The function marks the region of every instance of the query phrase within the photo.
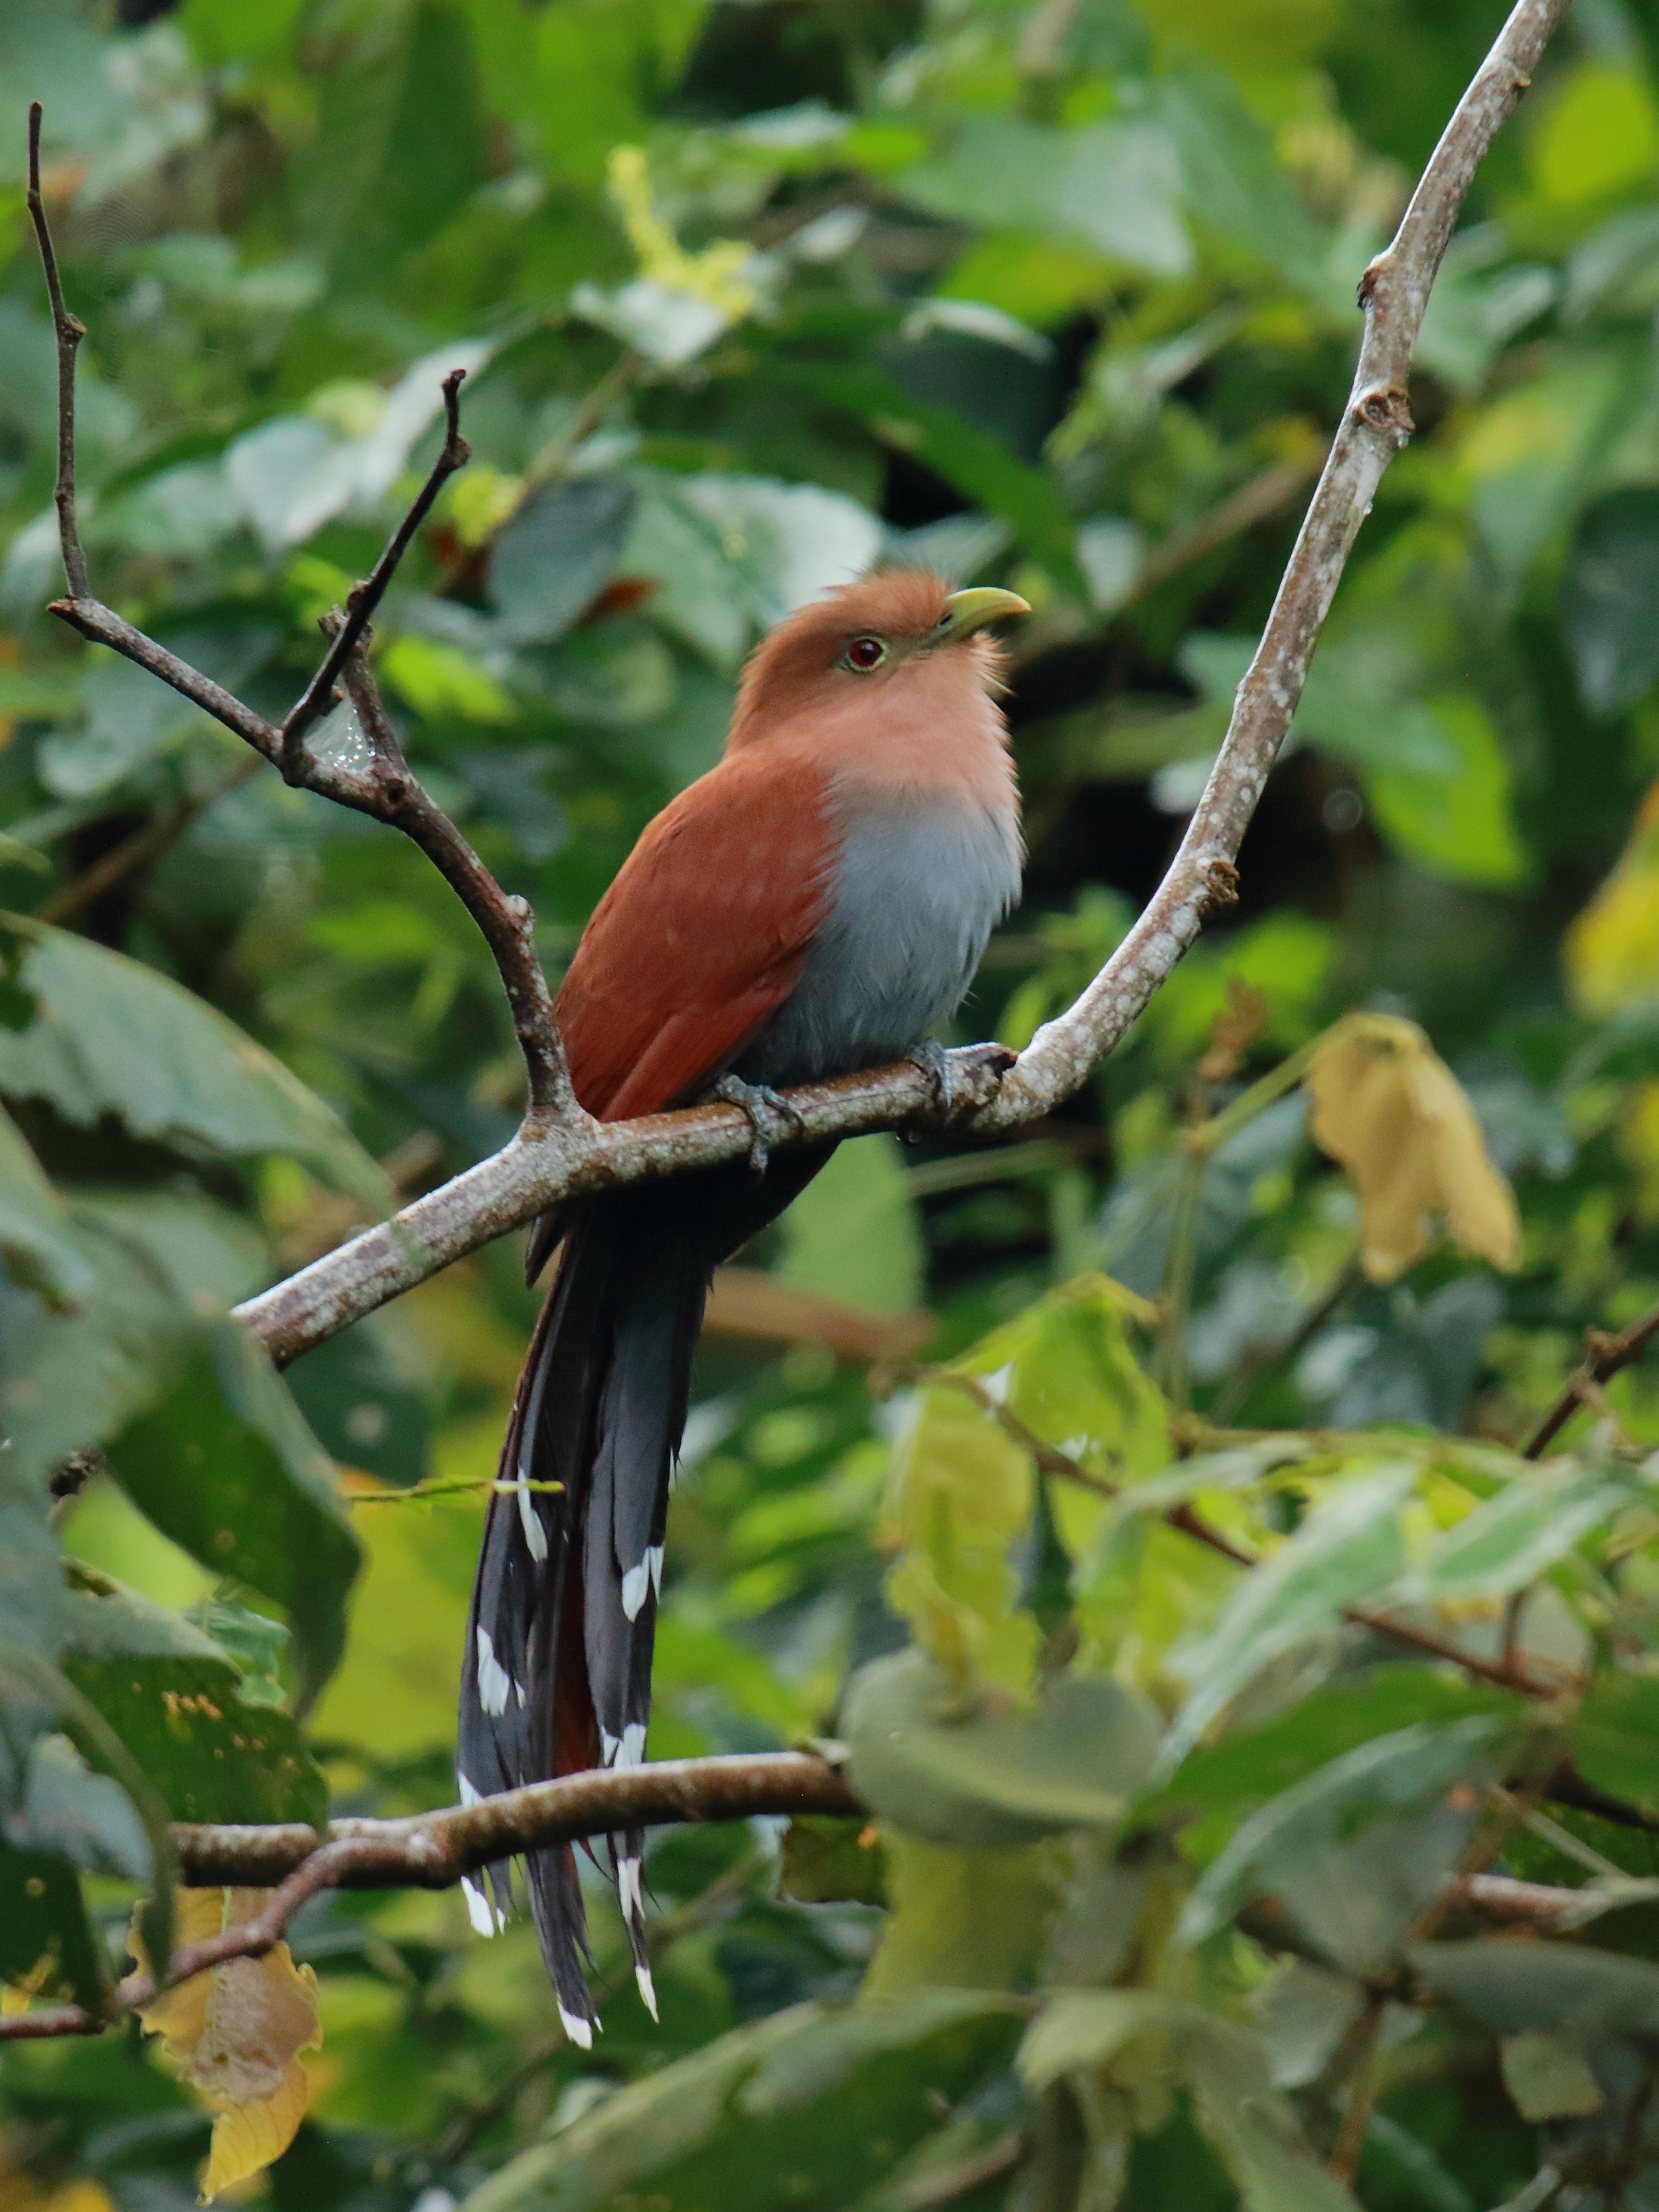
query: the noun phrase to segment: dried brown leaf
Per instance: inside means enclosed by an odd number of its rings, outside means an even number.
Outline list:
[[[1513,1192],[1489,1155],[1480,1124],[1467,1095],[1416,1024],[1395,1017],[1353,1012],[1337,1022],[1316,1047],[1305,1079],[1313,1103],[1311,1127],[1315,1140],[1353,1178],[1361,1202],[1361,1259],[1366,1274],[1379,1284],[1394,1281],[1430,1249],[1438,1218],[1458,1247],[1501,1269],[1514,1269],[1520,1257],[1520,1224]]]
[[[209,2163],[201,2187],[204,2203],[261,2171],[287,2148],[305,2114],[309,2091],[301,2055],[320,2045],[322,2033],[316,2009],[316,1974],[309,1966],[295,1967],[286,1942],[261,1957],[230,1960],[165,1991],[139,2014],[145,2030],[161,2037],[163,2063],[216,2113]],[[200,1942],[254,1918],[269,1894],[264,1890],[196,1888],[178,1893],[177,1936],[181,1944]],[[136,1955],[143,1956],[136,1936],[131,1940]]]

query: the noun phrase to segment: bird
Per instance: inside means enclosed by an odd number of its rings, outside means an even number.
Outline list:
[[[763,637],[743,669],[722,758],[650,821],[592,915],[555,1000],[577,1101],[599,1119],[623,1120],[726,1096],[744,1109],[755,1133],[747,1158],[568,1202],[537,1224],[527,1264],[532,1283],[557,1251],[507,1431],[483,1536],[463,1662],[456,1767],[462,1802],[562,1774],[642,1761],[669,1493],[687,1410],[691,1360],[714,1270],[774,1219],[825,1164],[833,1143],[768,1152],[787,1088],[912,1057],[940,1075],[945,1063],[930,1035],[964,1000],[992,930],[1018,900],[1023,865],[1018,799],[992,623],[1031,611],[1017,593],[988,586],[959,590],[930,571],[888,566],[795,609]],[[577,1862],[568,1844],[527,1853],[525,1886],[566,2034],[586,2048],[598,2023]],[[641,1833],[611,1838],[610,1854],[641,1996],[656,2014],[644,1921]],[[492,1934],[513,1909],[511,1866],[499,1863],[466,1886],[473,1926]]]

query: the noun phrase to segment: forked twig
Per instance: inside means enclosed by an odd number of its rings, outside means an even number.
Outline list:
[[[527,1073],[528,1101],[522,1133],[533,1138],[559,1122],[578,1128],[585,1121],[572,1092],[549,987],[533,945],[533,915],[525,899],[505,892],[448,816],[431,799],[405,763],[365,656],[372,616],[444,483],[469,458],[459,425],[459,369],[442,380],[446,434],[438,459],[368,576],[349,593],[345,607],[324,624],[329,640],[321,663],[295,707],[278,726],[93,598],[76,519],[74,365],[85,327],[68,311],[40,186],[40,104],[30,108],[28,206],[43,264],[57,338],[58,373],[58,471],[56,494],[61,550],[70,593],[50,610],[90,641],[107,646],[149,671],[231,730],[294,783],[400,830],[426,854],[461,898],[490,949],[508,1001]],[[370,745],[367,769],[320,757],[306,743],[307,734],[331,705],[343,678]]]

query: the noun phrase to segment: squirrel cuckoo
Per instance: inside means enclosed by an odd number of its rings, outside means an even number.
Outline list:
[[[964,998],[992,928],[1018,897],[1022,860],[1018,799],[988,623],[1030,609],[1011,592],[958,590],[921,571],[887,568],[793,612],[760,643],[744,672],[723,759],[649,823],[588,923],[556,1000],[577,1097],[593,1115],[620,1120],[688,1104],[717,1091],[744,1106],[757,1133],[750,1160],[579,1200],[538,1225],[530,1278],[559,1244],[559,1266],[534,1333],[504,1445],[500,1479],[521,1486],[492,1495],[475,1586],[461,1691],[457,1777],[463,1802],[559,1774],[643,1759],[669,1487],[687,1409],[690,1364],[713,1271],[781,1212],[826,1161],[834,1146],[800,1148],[768,1162],[763,1139],[774,1087],[810,1082],[910,1056],[929,1066],[927,1033]],[[566,1845],[528,1855],[531,1905],[567,2033],[586,2046],[597,2018],[585,1976],[586,1923],[574,1854]],[[612,1838],[611,1854],[642,1996],[654,2012],[641,1903],[641,1836]],[[507,1867],[467,1888],[474,1924],[490,1933],[512,1902]]]

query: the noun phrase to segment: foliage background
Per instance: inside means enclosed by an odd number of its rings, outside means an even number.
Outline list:
[[[471,374],[473,465],[447,495],[378,625],[381,669],[415,759],[508,885],[531,896],[556,971],[644,820],[715,757],[740,658],[758,630],[879,555],[1008,582],[1036,617],[1014,643],[1010,714],[1028,801],[1025,907],[993,946],[963,1035],[1022,1041],[1097,965],[1157,878],[1224,724],[1301,500],[1347,389],[1354,285],[1502,15],[1490,0],[9,0],[0,18],[0,1486],[6,1648],[60,1656],[82,1696],[117,1715],[133,1668],[150,1721],[121,1723],[174,1810],[397,1810],[443,1804],[478,1499],[339,1505],[490,1471],[533,1302],[493,1249],[292,1371],[294,1409],[214,1318],[237,1298],[509,1132],[520,1072],[486,957],[447,890],[396,836],[250,771],[231,739],[125,664],[84,651],[39,611],[56,571],[52,344],[22,211],[23,112],[46,103],[47,185],[84,349],[82,487],[101,595],[277,711],[314,653],[316,616],[360,573],[428,456],[443,369]],[[1167,1716],[1204,1691],[1206,1641],[1237,1576],[1160,1526],[1033,1480],[1022,1451],[962,1392],[904,1385],[920,1342],[983,1375],[1026,1361],[1024,1417],[1104,1468],[1156,1474],[1170,1451],[1153,1367],[1177,1400],[1262,1429],[1417,1425],[1345,1448],[1215,1473],[1231,1527],[1266,1545],[1346,1500],[1378,1538],[1316,1587],[1299,1637],[1247,1679],[1209,1681],[1231,1735],[1142,1805],[1125,1856],[1121,1792],[988,1856],[888,1831],[885,1883],[848,1838],[663,1837],[650,1866],[661,1936],[655,2027],[602,1898],[594,1914],[608,2033],[591,2057],[566,2049],[522,1928],[484,1947],[455,1895],[335,1896],[307,1911],[326,2038],[295,2146],[253,2186],[305,2212],[619,2203],[1259,2206],[1327,2201],[1277,2114],[1245,2141],[1226,2112],[1253,2109],[1252,2064],[1300,2100],[1308,2140],[1328,2149],[1340,2108],[1340,2050],[1380,1935],[1332,1934],[1293,1981],[1236,1927],[1249,1870],[1212,1881],[1214,1933],[1170,1948],[1179,1894],[1279,1790],[1376,1738],[1405,1761],[1385,1798],[1341,1796],[1321,1881],[1368,1895],[1391,1859],[1434,1875],[1455,1856],[1446,1788],[1493,1774],[1502,1696],[1485,1697],[1335,1623],[1518,1479],[1504,1453],[1549,1401],[1587,1324],[1617,1325],[1659,1287],[1659,857],[1634,821],[1659,764],[1659,17],[1638,0],[1583,0],[1479,179],[1447,260],[1413,381],[1419,438],[1385,481],[1245,854],[1243,898],[1085,1093],[1043,1128],[994,1151],[848,1146],[729,1286],[702,1357],[675,1510],[652,1748],[658,1756],[764,1746],[842,1726],[851,1673],[915,1635],[939,1662],[1028,1697],[1039,1657]],[[1588,2205],[1647,2202],[1655,1968],[1574,2012],[1509,1960],[1428,2020],[1395,2007],[1358,2188],[1384,2208],[1495,2206],[1543,2160]],[[1204,1187],[1189,1325],[1153,1346],[1103,1291],[1034,1303],[1093,1269],[1147,1297],[1164,1280],[1182,1118],[1360,1005],[1417,1019],[1460,1073],[1525,1225],[1518,1272],[1436,1250],[1400,1283],[1364,1281],[1352,1188],[1309,1144],[1299,1097],[1254,1121]],[[1572,1468],[1483,1571],[1440,1590],[1457,1632],[1494,1649],[1509,1592],[1542,1574],[1525,1649],[1603,1669],[1576,1750],[1651,1800],[1653,1628],[1640,1451]],[[13,2049],[0,2067],[0,2204],[166,2212],[193,2197],[208,2118],[133,2031]],[[64,1856],[88,1869],[90,1921],[116,1943],[149,1860],[128,1801],[41,1735],[26,1671],[9,1684],[1,1973],[26,1983],[43,1884],[71,1980]],[[1563,1814],[1554,1841],[1517,1829],[1501,1863],[1545,1881],[1657,1872],[1646,1836]],[[77,1447],[107,1448],[102,1472],[56,1517],[82,1566],[59,1606],[40,1486]],[[1570,2041],[1547,2087],[1501,2069],[1496,2035],[1590,2037],[1592,2112]],[[1659,1931],[1639,1900],[1596,1922],[1575,1952],[1644,1960]],[[1611,1406],[1628,1439],[1659,1443],[1659,1400],[1638,1372]],[[1078,1984],[1012,2057],[1018,2026],[998,1992]],[[875,1970],[900,2012],[805,2014]],[[240,1675],[240,1735],[174,1721]]]

